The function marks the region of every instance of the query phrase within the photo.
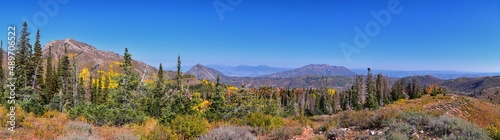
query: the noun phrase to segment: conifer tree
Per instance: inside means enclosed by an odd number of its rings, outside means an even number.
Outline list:
[[[182,83],[181,67],[181,61],[180,54],[178,57],[177,70],[176,82],[176,86],[178,91],[182,91],[183,90]]]
[[[364,103],[365,108],[376,109],[378,108],[378,105],[377,100],[375,96],[375,88],[372,75],[371,70],[372,69],[368,68],[368,72],[366,84],[366,88],[367,96],[365,104]]]
[[[415,76],[413,77],[412,78],[412,82],[410,86],[410,92],[409,96],[411,96],[408,98],[413,99],[420,98],[421,96],[420,90],[420,86],[418,80],[416,76]]]
[[[163,96],[164,90],[164,73],[163,68],[161,63],[160,62],[159,69],[159,70],[157,74],[158,78],[156,82],[155,89],[155,94],[154,92],[155,96],[153,97],[157,98],[161,98],[162,94]]]
[[[16,84],[16,89],[21,89],[29,85],[31,79],[29,69],[31,65],[30,56],[30,52],[31,44],[28,42],[30,41],[29,37],[30,33],[28,31],[28,26],[26,22],[23,23],[23,28],[20,34],[21,34],[19,40],[15,58],[16,67],[14,71],[15,75],[17,79]]]
[[[4,72],[3,57],[3,51],[4,53],[3,46],[3,41],[0,41],[0,85],[1,83],[0,88],[0,94],[3,94],[4,90],[5,91],[4,87],[5,83],[4,85],[5,77]],[[3,100],[2,98],[1,100]]]
[[[217,78],[216,91],[212,97],[211,96],[210,100],[212,103],[212,104],[207,113],[207,118],[211,121],[216,121],[222,119],[223,119],[223,115],[225,114],[226,108],[226,103],[222,88],[220,82],[220,75],[218,75]]]
[[[42,48],[40,42],[40,30],[37,30],[36,36],[36,40],[34,46],[34,52],[32,60],[33,61],[34,69],[33,83],[33,87],[36,89],[42,88],[42,87],[44,79],[43,74],[42,55]]]
[[[57,79],[54,74],[53,70],[52,61],[52,46],[49,46],[49,51],[48,56],[46,59],[46,65],[44,87],[44,95],[41,97],[44,99],[45,103],[49,103],[51,99],[57,91],[56,86],[57,88]]]
[[[64,44],[65,49],[64,50],[65,54],[59,59],[58,71],[59,81],[60,79],[59,86],[61,87],[60,92],[62,92],[62,96],[61,99],[63,103],[63,108],[64,108],[72,102],[72,97],[70,79],[71,75],[70,70],[70,64],[68,55],[67,50],[67,44]]]

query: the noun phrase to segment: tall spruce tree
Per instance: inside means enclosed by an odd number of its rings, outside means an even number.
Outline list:
[[[161,63],[160,63],[158,72],[157,74],[158,78],[156,82],[155,89],[155,93],[154,93],[156,98],[161,98],[162,94],[163,96],[164,90],[164,73],[163,68]]]
[[[30,54],[31,46],[29,37],[30,33],[28,31],[28,26],[26,22],[23,23],[23,28],[21,32],[21,35],[18,41],[18,46],[16,52],[15,60],[16,66],[14,72],[17,79],[16,84],[16,89],[21,89],[29,85],[31,79],[30,74],[30,65],[31,67]],[[23,94],[25,93],[20,93]]]
[[[413,76],[412,78],[412,82],[410,86],[410,92],[409,96],[411,96],[408,98],[413,99],[420,98],[421,96],[420,87],[419,82],[416,76]]]
[[[223,90],[220,83],[220,75],[218,75],[217,78],[216,91],[213,96],[211,96],[210,100],[212,103],[206,115],[207,115],[207,118],[211,121],[216,121],[222,119],[223,119],[223,114],[224,116],[227,107],[226,106],[225,96],[224,95]]]
[[[4,85],[5,77],[4,72],[3,57],[3,51],[4,53],[3,46],[3,41],[0,41],[0,85],[1,83],[0,88],[0,95],[3,94],[4,90],[5,91],[4,87],[5,83]],[[0,100],[4,100],[2,99],[0,99]]]
[[[179,54],[178,56],[177,71],[176,82],[176,86],[178,91],[182,91],[183,90],[182,83],[181,67],[181,59]]]
[[[366,101],[364,106],[365,108],[376,109],[378,108],[378,105],[377,100],[375,96],[375,88],[373,80],[373,75],[372,77],[371,69],[369,68],[367,69],[368,71],[366,85],[366,89],[367,94]]]
[[[52,46],[49,46],[49,50],[48,55],[46,59],[46,65],[44,87],[44,95],[41,97],[44,99],[45,103],[49,103],[51,99],[57,91],[57,78],[55,74],[54,76],[54,69],[52,65]]]
[[[32,86],[38,91],[38,89],[43,88],[42,86],[44,81],[43,73],[44,75],[42,60],[42,48],[40,42],[40,30],[37,30],[36,36],[36,40],[34,46],[34,52],[33,57],[31,60],[33,61],[34,69],[33,82]]]
[[[64,44],[64,55],[59,59],[58,70],[59,87],[61,87],[59,92],[61,93],[62,109],[64,109],[69,105],[72,103],[72,97],[70,79],[71,75],[70,70],[70,64],[67,49],[67,44]]]

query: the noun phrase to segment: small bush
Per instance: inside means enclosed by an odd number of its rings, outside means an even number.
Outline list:
[[[424,113],[414,112],[405,112],[401,114],[400,117],[403,121],[408,123],[419,128],[424,128],[424,126],[428,124],[431,120],[431,119],[435,117],[432,116]]]
[[[414,133],[417,132],[416,127],[406,122],[395,122],[397,123],[393,123],[389,126],[389,130],[386,132],[387,134],[396,133],[405,134],[403,135],[409,136]]]
[[[295,127],[281,127],[277,129],[276,129],[270,133],[270,139],[275,140],[291,139],[296,135],[298,135],[302,132],[301,128]]]
[[[178,134],[182,135],[185,139],[193,139],[198,137],[205,133],[209,130],[210,126],[210,125],[207,119],[198,115],[179,115],[181,116],[176,116],[174,120],[172,120],[171,124],[174,130],[176,130]]]
[[[442,116],[432,121],[427,125],[427,127],[428,131],[432,134],[438,137],[448,138],[453,139],[455,138],[460,139],[490,139],[487,134],[486,132],[474,125],[456,118],[452,118],[447,116]]]
[[[70,121],[72,122],[67,123],[65,127],[65,129],[66,133],[70,133],[73,132],[83,134],[91,135],[92,133],[92,125],[82,122],[76,122]]]
[[[204,135],[199,138],[201,140],[253,140],[257,139],[255,135],[251,133],[250,128],[244,127],[227,126],[223,126],[213,130]]]
[[[92,136],[92,125],[82,122],[76,122],[70,121],[72,122],[68,122],[65,126],[65,135],[58,138],[58,139],[63,140],[86,140],[97,140],[98,138]]]
[[[117,133],[116,133],[114,137],[115,140],[140,140],[140,137],[131,133],[132,132],[125,131],[121,131]]]
[[[496,140],[500,140],[500,128],[498,127],[496,127],[492,125],[491,125],[487,128],[488,134],[491,138]]]
[[[382,121],[380,120],[379,116],[372,111],[367,110],[363,110],[361,111],[347,111],[340,113],[338,117],[339,117],[337,122],[339,122],[340,127],[345,127],[345,128],[353,126],[355,126],[361,129],[368,129],[377,128],[381,125]]]
[[[331,129],[328,129],[326,133],[326,137],[329,139],[339,139],[339,137],[345,137],[345,135],[346,131],[339,129],[333,128],[329,128]]]
[[[253,127],[257,127],[259,129],[258,131],[263,134],[264,133],[266,133],[280,127],[284,124],[284,120],[282,117],[276,116],[266,115],[260,112],[256,113],[251,113],[246,119],[247,125],[249,125]]]

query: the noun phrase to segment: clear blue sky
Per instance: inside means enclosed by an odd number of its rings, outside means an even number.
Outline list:
[[[58,12],[48,13],[37,2],[56,1],[58,0],[12,0],[0,2],[0,23],[3,31],[0,35],[5,44],[7,37],[7,25],[16,24],[20,27],[25,16],[34,25],[33,16],[39,16],[38,21],[44,21],[43,14],[47,15],[46,24],[39,23],[43,45],[51,40],[70,38],[96,46],[98,49],[114,51],[122,54],[124,48],[128,47],[134,58],[156,66],[161,62],[167,67],[175,66],[177,55],[181,55],[184,65],[206,64],[247,65],[267,65],[279,67],[298,67],[313,63],[318,64],[322,63],[345,66],[349,68],[364,68],[402,70],[447,70],[489,72],[500,72],[500,0],[400,0],[400,13],[391,15],[391,20],[387,26],[380,28],[380,32],[370,39],[370,43],[358,53],[351,54],[349,62],[339,46],[342,41],[352,45],[356,34],[354,27],[360,27],[363,31],[368,23],[377,20],[369,13],[388,9],[388,0],[244,0],[238,5],[233,6],[226,0],[218,0],[234,9],[223,14],[224,20],[220,18],[213,4],[215,0],[157,0],[153,1],[143,0],[118,1],[88,0],[59,0]]]

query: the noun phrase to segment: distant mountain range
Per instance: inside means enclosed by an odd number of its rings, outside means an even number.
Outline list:
[[[256,77],[246,77],[228,76],[223,73],[219,71],[205,66],[200,63],[189,70],[187,73],[193,75],[199,79],[205,79],[214,81],[219,74],[221,78],[221,82],[225,84],[229,84],[235,86],[241,86],[242,84],[248,87],[272,86],[279,87],[288,87],[292,88],[305,87],[311,87],[318,88],[324,86],[335,88],[343,88],[352,80],[355,73],[351,71],[344,67],[332,66],[324,64],[317,65],[313,64],[309,65],[299,68],[295,69],[268,75]]]
[[[433,71],[429,70],[417,71],[407,71],[387,70],[382,70],[372,69],[372,73],[376,74],[381,73],[386,76],[397,78],[399,78],[411,76],[421,76],[430,75],[444,80],[460,78],[461,77],[467,77],[471,78],[474,77],[495,76],[499,76],[500,72],[496,73],[489,73],[469,72],[449,71]],[[350,69],[360,75],[366,75],[367,71],[366,69]]]
[[[252,66],[245,65],[233,66],[221,65],[212,64],[206,66],[209,67],[219,71],[223,73],[228,76],[245,77],[258,77],[268,75],[275,73],[291,70],[291,68],[284,68],[272,67],[264,65]]]
[[[311,65],[304,66],[300,68],[295,69],[282,72],[269,75],[266,77],[279,78],[288,78],[304,76],[352,76],[356,75],[356,73],[342,66],[333,66],[326,64],[309,64]]]

